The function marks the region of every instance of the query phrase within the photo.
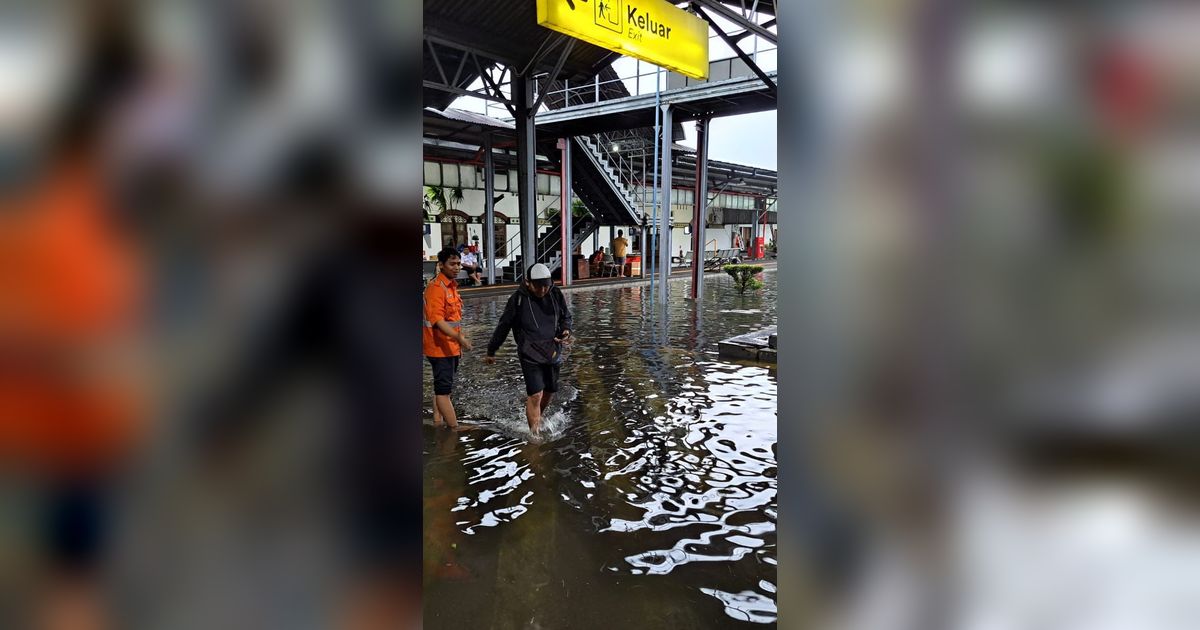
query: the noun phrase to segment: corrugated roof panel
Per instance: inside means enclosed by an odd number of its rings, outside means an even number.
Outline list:
[[[440,116],[450,120],[480,125],[494,128],[515,129],[515,125],[505,121],[474,112],[452,108],[448,108],[444,110],[439,110],[427,106],[426,111]]]
[[[510,62],[523,68],[537,54],[539,49],[548,38],[559,38],[559,33],[537,25],[536,3],[531,0],[425,0],[424,5],[424,26],[426,34],[476,49],[482,54],[493,53],[494,58]],[[596,66],[612,55],[608,50],[577,40],[563,68],[566,77],[590,77],[600,68]],[[559,48],[538,63],[534,73],[551,71],[558,60]]]

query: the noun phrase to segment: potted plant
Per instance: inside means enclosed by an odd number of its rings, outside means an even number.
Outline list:
[[[748,290],[756,290],[762,287],[762,282],[755,277],[763,271],[763,267],[759,265],[739,264],[724,265],[723,269],[727,274],[734,278],[735,286],[739,293],[743,294]]]

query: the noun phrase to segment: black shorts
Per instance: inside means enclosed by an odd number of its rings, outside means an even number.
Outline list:
[[[349,549],[354,569],[365,571],[386,570],[402,570],[415,564],[420,566],[422,526],[420,507],[420,469],[416,467],[416,475],[404,475],[406,466],[396,464],[397,460],[403,462],[404,455],[377,448],[371,449],[384,452],[366,453],[361,449],[349,458],[342,474],[343,485],[338,498],[342,523],[347,529]]]
[[[538,364],[522,360],[520,361],[523,374],[526,385],[527,395],[533,395],[543,391],[551,393],[557,392],[560,367],[558,364]]]
[[[53,562],[61,568],[73,570],[87,570],[95,567],[99,561],[106,537],[108,521],[108,506],[103,484],[94,480],[73,482],[60,482],[50,490],[44,510],[42,528],[45,548]]]
[[[458,368],[460,356],[452,357],[426,357],[432,367],[435,395],[451,395],[453,388],[454,378]]]

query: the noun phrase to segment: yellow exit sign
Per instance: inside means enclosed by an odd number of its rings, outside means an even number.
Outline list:
[[[536,0],[538,24],[619,53],[647,61],[696,79],[707,79],[709,67],[708,56],[708,26],[705,21],[662,0]]]

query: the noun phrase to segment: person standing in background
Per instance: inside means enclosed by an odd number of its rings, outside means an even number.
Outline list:
[[[622,229],[617,231],[617,238],[613,239],[611,244],[614,261],[617,265],[618,273],[624,275],[625,264],[627,251],[629,244],[628,240],[624,238]]]

